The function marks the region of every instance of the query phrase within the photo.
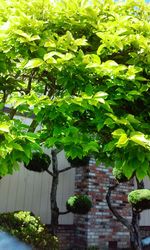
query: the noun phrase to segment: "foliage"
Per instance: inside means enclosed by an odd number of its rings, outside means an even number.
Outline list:
[[[42,154],[35,152],[37,153],[33,153],[32,158],[28,164],[24,166],[27,168],[27,169],[33,171],[38,172],[42,172],[47,170],[48,169],[51,162],[51,161],[50,157],[46,154]]]
[[[64,149],[66,156],[73,159],[77,157],[81,159],[86,156],[92,154],[99,161],[117,168],[122,167],[126,177],[130,178],[134,172],[139,180],[150,174],[149,162],[150,158],[150,135],[149,127],[150,115],[149,111],[150,103],[150,70],[149,41],[150,27],[149,23],[150,15],[150,6],[141,0],[116,1],[108,0],[101,1],[97,0],[74,0],[70,1],[66,0],[55,1],[43,0],[20,1],[14,0],[9,1],[1,0],[0,7],[0,66],[1,70],[0,74],[0,136],[0,166],[0,176],[12,172],[18,162],[28,163],[32,157],[32,152],[41,151],[42,147],[53,147],[59,150]],[[27,116],[34,119],[36,125],[41,124],[35,134],[33,124],[25,125],[24,122],[14,117],[14,113]],[[6,104],[11,109],[10,115],[5,113]]]
[[[113,170],[113,175],[115,178],[119,183],[123,182],[127,182],[128,180],[128,179],[124,174],[122,168],[118,168],[114,167]]]
[[[30,245],[35,248],[41,250],[41,249],[46,250],[50,249],[57,250],[58,248],[58,242],[57,238],[50,235],[47,230],[45,226],[46,225],[41,224],[39,218],[33,216],[33,214],[29,212],[21,211],[17,211],[19,212],[15,212],[0,214],[0,229],[7,232]]]
[[[87,195],[75,195],[73,196],[72,196],[68,199],[66,203],[66,207],[68,211],[76,214],[87,214],[90,210],[92,206],[92,202],[91,201]]]
[[[81,159],[77,157],[73,159],[72,160],[69,156],[68,160],[73,167],[76,167],[87,166],[89,162],[90,158],[91,157],[85,157]]]
[[[128,198],[129,203],[133,205],[132,206],[141,212],[142,210],[146,209],[150,209],[150,190],[148,189],[140,189],[138,190],[139,189],[135,190],[129,193]]]

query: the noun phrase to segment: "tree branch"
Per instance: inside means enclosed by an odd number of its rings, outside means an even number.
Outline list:
[[[53,177],[53,173],[49,170],[47,168],[46,172]]]
[[[28,84],[26,91],[24,92],[27,94],[31,93],[30,92],[32,87],[32,80],[35,73],[35,71],[34,69],[29,77]]]
[[[13,118],[15,115],[17,111],[17,109],[14,109],[12,108],[9,115],[10,119],[14,119]]]
[[[61,173],[71,169],[75,167],[69,166],[71,167],[69,167],[59,170],[59,173]]]
[[[127,221],[129,220],[127,220],[120,215],[112,205],[111,202],[111,192],[120,184],[116,184],[112,186],[109,186],[106,196],[106,200],[109,208],[113,214],[124,226],[128,228],[129,231],[131,227],[131,224]]]
[[[34,132],[37,126],[38,125],[36,120],[34,119],[33,119],[29,127],[28,132]]]
[[[67,211],[63,212],[59,212],[59,215],[64,215],[70,213],[70,211]]]

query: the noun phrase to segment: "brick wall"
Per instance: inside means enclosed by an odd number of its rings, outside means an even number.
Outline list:
[[[120,223],[116,219],[112,214],[107,205],[105,197],[108,185],[112,184],[114,181],[110,168],[106,168],[102,165],[98,168],[91,159],[89,166],[82,168],[76,168],[76,175],[75,184],[76,186],[75,193],[79,193],[88,194],[91,198],[93,203],[93,207],[90,213],[87,215],[82,216],[76,215],[74,220],[76,227],[75,237],[75,241],[77,249],[86,249],[90,246],[98,246],[100,250],[106,249],[111,245],[116,245],[121,248],[125,248],[129,246],[129,234],[125,227]],[[130,207],[127,201],[127,195],[133,188],[133,184],[121,184],[116,192],[112,193],[112,201],[118,212],[123,216],[130,219],[131,211]]]
[[[102,165],[96,168],[95,162],[90,159],[89,166],[78,168],[76,169],[75,182],[75,193],[81,194],[85,194],[89,195],[92,201],[93,206],[90,212],[86,215],[74,215],[74,225],[59,225],[57,235],[59,239],[60,243],[60,250],[85,250],[90,249],[91,246],[95,246],[95,249],[104,250],[110,249],[125,248],[129,248],[129,234],[127,230],[113,215],[109,209],[106,202],[105,196],[109,185],[114,183],[114,179],[111,172],[111,168],[106,168]],[[112,195],[112,199],[113,205],[122,216],[126,218],[131,219],[131,208],[127,201],[127,195],[130,191],[134,189],[133,182],[129,184],[122,184],[114,191]],[[142,237],[148,236],[150,231],[150,227],[141,227]]]
[[[68,225],[64,224],[66,225],[58,225],[57,232],[57,234],[56,232],[59,241],[59,245],[61,250],[72,250],[74,249],[75,241],[75,226],[73,225]],[[50,233],[51,231],[51,225],[47,225],[47,226],[49,230]]]

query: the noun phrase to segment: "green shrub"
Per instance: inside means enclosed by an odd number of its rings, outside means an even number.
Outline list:
[[[77,157],[73,159],[72,160],[69,156],[68,160],[73,167],[76,167],[87,166],[89,162],[90,158],[91,157],[85,157],[81,159]]]
[[[141,212],[141,211],[146,209],[150,209],[150,190],[146,189],[137,189],[139,190],[135,190],[129,193],[128,198],[129,203],[133,205],[132,206],[138,211]]]
[[[121,168],[117,169],[119,168],[114,167],[113,170],[113,175],[115,178],[119,183],[123,182],[127,182],[128,180],[128,179],[124,174]]]
[[[23,211],[19,211],[17,212],[13,212],[0,214],[0,230],[7,232],[14,236],[15,236],[22,241],[30,245],[34,248],[38,250],[57,250],[58,248],[58,241],[56,237],[50,235],[45,226],[40,222],[39,218],[32,216],[34,215],[30,212]]]
[[[37,152],[32,154],[34,155],[33,156],[28,165],[25,165],[25,167],[29,170],[37,172],[42,172],[47,170],[48,169],[51,162],[51,161],[50,157],[46,154],[41,154]]]
[[[85,214],[89,212],[92,206],[92,202],[91,201],[87,195],[74,195],[76,196],[72,196],[67,200],[66,205],[67,210],[70,212],[78,214]]]

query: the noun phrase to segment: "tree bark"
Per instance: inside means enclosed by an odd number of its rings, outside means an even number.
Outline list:
[[[58,224],[59,213],[59,209],[57,205],[57,199],[56,201],[57,194],[57,190],[59,178],[58,163],[57,158],[57,154],[55,150],[53,150],[51,151],[52,157],[52,164],[53,172],[52,183],[50,196],[51,206],[51,224],[52,234],[55,235],[56,233],[57,228]]]
[[[117,219],[120,222],[129,230],[130,236],[130,242],[131,250],[140,250],[144,249],[142,247],[140,234],[139,225],[140,216],[138,212],[132,208],[132,219],[131,223],[126,219],[122,217],[112,205],[111,202],[111,195],[112,191],[113,191],[117,188],[119,184],[117,182],[115,185],[111,186],[109,186],[106,196],[106,200],[109,208],[113,214]],[[138,182],[137,180],[137,187],[140,189],[144,187],[144,186],[143,182]]]
[[[113,206],[112,207],[111,200],[111,195],[112,191],[113,191],[117,188],[119,184],[117,182],[115,185],[111,186],[109,186],[106,196],[106,200],[109,208],[113,214],[117,219],[119,221],[130,231],[131,225],[129,221],[121,216]]]
[[[139,224],[140,220],[140,216],[139,212],[137,212],[132,206],[132,218],[130,234],[130,239],[131,249],[134,250],[142,250],[141,238]],[[136,181],[138,190],[139,189],[143,189],[144,187],[144,183],[143,181],[139,182],[137,178]]]
[[[130,237],[130,241],[131,249],[134,250],[142,250],[141,237],[140,238],[139,222],[140,216],[138,212],[137,214],[137,211],[132,208],[132,220],[131,224]]]

